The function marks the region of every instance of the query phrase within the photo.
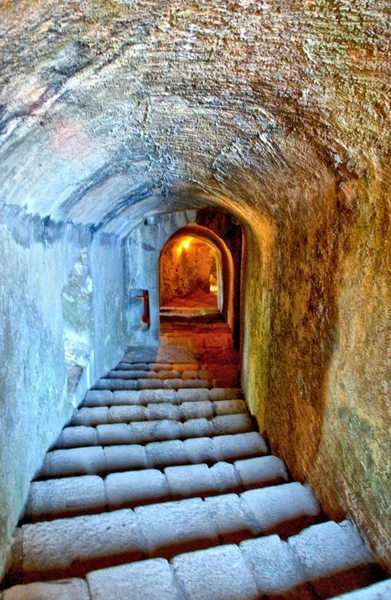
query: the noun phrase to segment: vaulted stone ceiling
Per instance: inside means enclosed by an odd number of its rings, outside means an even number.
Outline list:
[[[147,214],[212,201],[250,218],[252,206],[277,220],[289,214],[295,202],[306,203],[305,188],[349,177],[378,175],[388,151],[390,124],[389,91],[390,63],[387,59],[391,36],[391,6],[387,1],[364,0],[214,1],[117,0],[103,1],[3,0],[0,4],[0,42],[2,63],[0,77],[0,179],[2,220],[23,214],[86,225],[94,229],[125,235],[134,224]],[[281,199],[281,186],[292,191],[299,182],[300,192]]]

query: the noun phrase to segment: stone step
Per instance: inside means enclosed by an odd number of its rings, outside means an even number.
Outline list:
[[[113,391],[122,390],[172,389],[192,388],[211,388],[212,384],[211,381],[202,379],[189,379],[185,380],[178,378],[167,379],[151,378],[128,379],[118,378],[102,378],[92,386],[92,390],[109,390]]]
[[[170,403],[176,405],[182,404],[184,402],[197,402],[218,401],[242,399],[243,395],[241,390],[236,388],[214,388],[210,390],[203,388],[194,388],[192,389],[166,390],[162,389],[152,390],[116,390],[113,392],[110,390],[91,390],[87,392],[83,403],[83,407],[104,407],[130,405],[139,405],[146,406],[150,404]]]
[[[100,474],[118,471],[124,471],[138,469],[202,463],[212,464],[219,461],[233,462],[237,460],[261,456],[267,453],[267,447],[261,435],[254,431],[249,433],[194,438],[148,443],[144,446],[137,444],[108,446],[104,448],[99,446],[83,447],[61,450],[54,450],[46,454],[42,468],[39,474],[40,478],[64,477],[77,475]]]
[[[14,545],[14,559],[11,577],[22,577],[24,583],[40,579],[44,580],[63,577],[84,577],[90,570],[134,561],[149,557],[171,558],[179,553],[218,545],[225,535],[236,535],[238,540],[276,532],[286,535],[296,533],[320,516],[320,508],[310,488],[297,483],[287,483],[278,486],[246,491],[238,495],[234,494],[215,496],[205,500],[196,498],[139,506],[134,509],[122,509],[95,515],[80,516],[24,525],[16,531],[16,541]]]
[[[53,479],[31,483],[30,491],[25,513],[25,519],[34,521],[113,510],[124,507],[132,507],[144,504],[197,496],[204,497],[277,484],[288,481],[289,477],[283,462],[272,455],[237,461],[232,464],[225,462],[217,462],[211,467],[204,463],[191,465],[165,467],[163,472],[157,469],[146,469],[109,474],[104,478],[92,475]]]
[[[56,449],[72,448],[76,447],[100,445],[104,446],[111,445],[136,444],[167,440],[184,439],[195,437],[206,437],[249,432],[253,430],[252,422],[248,414],[229,414],[217,416],[211,419],[201,418],[191,418],[183,422],[166,419],[125,423],[114,423],[102,424],[95,427],[85,426],[70,426],[63,429],[54,447]]]
[[[132,421],[140,421],[164,419],[183,421],[193,418],[211,418],[218,415],[241,414],[246,414],[247,410],[243,400],[235,399],[237,400],[221,400],[213,402],[209,400],[205,401],[191,402],[183,402],[179,405],[168,403],[150,403],[145,406],[141,405],[120,405],[92,407],[82,407],[74,412],[70,425],[77,426],[95,426],[100,424],[121,423],[129,423]]]
[[[335,596],[330,600],[390,600],[391,596],[391,578],[373,584],[367,587],[360,589],[352,591],[342,595]]]
[[[153,558],[86,572],[86,579],[75,578],[57,581],[33,583],[16,586],[4,592],[3,600],[107,600],[127,598],[134,600],[224,600],[228,598],[244,600],[287,598],[291,600],[317,600],[330,597],[330,593],[336,588],[336,576],[340,582],[340,591],[364,581],[368,587],[332,597],[336,600],[386,600],[390,599],[391,579],[370,585],[377,575],[373,557],[364,546],[361,539],[349,522],[338,524],[329,522],[312,526],[309,530],[308,538],[328,539],[328,543],[318,558],[318,566],[311,569],[303,556],[296,553],[293,547],[297,539],[289,537],[285,542],[276,534],[244,541],[238,545],[227,544],[175,555],[170,561],[163,558]],[[135,555],[139,552],[146,552],[153,543],[153,538],[138,539],[136,525],[129,536],[122,534],[116,545]],[[195,519],[186,527],[188,543],[197,543],[196,529],[202,529],[212,542],[214,534],[213,519],[207,512],[202,515],[207,518],[203,524]],[[175,530],[174,518],[182,522],[184,505],[175,507],[171,502],[164,516],[168,531]],[[49,537],[48,544],[54,546],[55,554],[51,561],[57,568],[72,559],[75,549],[67,548],[65,557],[59,555],[57,546]],[[117,529],[125,521],[132,522],[127,511],[119,511],[112,523]],[[85,536],[78,544],[78,557],[89,557]],[[320,597],[316,585],[321,573],[323,592]],[[186,509],[200,507],[199,502],[187,501]],[[360,582],[351,578],[351,568],[357,573],[361,573]],[[145,524],[145,515],[140,514],[138,525],[141,530]],[[84,537],[89,527],[83,523],[82,532]],[[26,572],[26,579],[32,576],[32,572]],[[44,570],[36,575],[47,575]]]

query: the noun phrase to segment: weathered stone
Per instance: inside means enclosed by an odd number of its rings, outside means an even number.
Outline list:
[[[135,444],[130,445],[108,446],[104,448],[104,454],[106,462],[106,472],[119,471],[129,471],[129,470],[145,468],[147,465],[147,459],[146,450],[143,446]]]
[[[101,406],[107,406],[111,404],[113,396],[112,392],[108,390],[89,390],[86,395],[84,402],[84,406],[92,407]]]
[[[199,499],[189,499],[176,502],[171,502],[136,508],[135,513],[142,532],[147,540],[148,551],[151,556],[163,556],[169,558],[181,552],[206,547],[217,543],[217,532],[204,503]]]
[[[145,448],[146,453],[149,465],[156,467],[174,465],[186,464],[189,462],[188,453],[186,449],[185,442],[178,440],[173,440],[171,441],[167,441],[151,443],[147,444]]]
[[[71,448],[85,446],[92,446],[97,444],[98,442],[97,432],[95,428],[83,426],[64,427],[56,443],[56,448]]]
[[[245,563],[237,546],[229,545],[197,552],[182,555],[173,559],[172,563],[176,577],[185,590],[188,597],[197,600],[203,600],[207,598],[211,600],[225,600],[229,598],[240,600],[256,600],[258,593],[256,585],[250,570]]]
[[[264,454],[268,451],[266,445],[261,435],[255,432],[251,432],[247,433],[234,435],[224,435],[213,438],[213,442],[216,453],[219,460],[233,460],[236,458],[240,458],[250,456],[255,456],[260,454]]]
[[[234,462],[242,484],[246,489],[268,485],[275,483],[280,483],[289,479],[284,463],[276,457],[272,456],[265,456],[263,457],[259,457]]]
[[[83,579],[65,579],[51,582],[39,583],[32,583],[25,585],[19,585],[5,591],[2,597],[5,600],[90,600],[90,596],[87,584]]]
[[[71,475],[95,474],[106,470],[106,460],[103,448],[99,447],[86,447],[82,448],[76,448],[64,450],[57,450],[47,453],[40,474],[43,477],[63,477]]]
[[[170,490],[165,476],[159,471],[155,469],[146,469],[139,471],[133,471],[108,475],[105,482],[109,508],[131,507],[140,504],[162,501],[170,498]]]
[[[31,525],[22,526],[24,555],[23,566],[26,579],[32,576],[39,577],[40,573],[45,574],[66,572],[73,575],[83,575],[91,569],[91,565],[97,566],[101,560],[103,564],[110,556],[114,562],[120,558],[123,562],[126,558],[136,560],[142,558],[145,550],[145,542],[139,531],[134,513],[130,510],[122,510],[98,515],[75,517],[71,519],[63,519]]]
[[[103,511],[106,506],[106,502],[105,491],[103,481],[100,477],[94,476],[84,476],[82,477],[72,477],[36,482],[31,483],[29,498],[26,509],[26,515],[31,517],[35,520],[50,516],[60,516],[92,512]]]
[[[87,575],[88,586],[91,592],[92,600],[116,600],[129,597],[133,600],[182,600],[183,597],[175,581],[168,562],[163,559],[153,559],[92,572]]]
[[[264,595],[269,594],[270,596],[292,592],[296,587],[301,586],[308,580],[307,576],[302,565],[290,546],[276,535],[272,535],[263,538],[245,541],[240,544],[240,548],[244,556],[245,561],[251,568],[260,594]],[[302,598],[305,600],[313,598],[301,588],[297,598]]]
[[[172,497],[178,499],[193,496],[201,496],[212,493],[217,491],[218,487],[207,465],[203,464],[168,467],[164,470]]]
[[[288,534],[306,525],[319,515],[320,508],[312,492],[309,488],[297,483],[291,483],[268,488],[247,491],[240,495],[242,499],[254,516],[259,527],[259,533],[264,533],[274,531],[282,532]]]

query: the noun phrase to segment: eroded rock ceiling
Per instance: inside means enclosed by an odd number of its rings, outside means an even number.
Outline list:
[[[0,1],[1,90],[0,95],[0,197],[3,219],[22,213],[58,222],[69,221],[99,230],[125,235],[133,224],[149,213],[212,201],[243,213],[254,206],[277,220],[286,214],[286,201],[278,197],[282,184],[289,190],[298,180],[312,184],[332,177],[361,176],[380,168],[389,141],[390,121],[389,97],[390,63],[387,57],[391,36],[391,4],[377,0],[292,0],[288,2],[239,0],[193,1],[116,0],[106,1]]]

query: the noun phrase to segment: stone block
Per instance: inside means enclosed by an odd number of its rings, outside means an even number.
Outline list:
[[[184,498],[194,496],[201,496],[210,494],[215,492],[216,486],[215,482],[211,474],[210,470],[206,464],[166,467],[165,473],[171,493],[174,498]]]
[[[113,391],[126,390],[137,390],[137,381],[135,380],[113,379],[103,378],[97,382],[93,387],[93,389],[98,390],[109,390]]]
[[[72,448],[86,446],[92,446],[98,444],[97,432],[95,428],[83,426],[75,426],[71,427],[65,427],[62,431],[55,445],[56,448]]]
[[[109,390],[89,390],[86,394],[83,404],[83,406],[89,407],[106,406],[110,405],[113,397],[113,393]]]
[[[111,371],[107,374],[107,378],[112,379],[122,379],[126,380],[131,379],[145,378],[150,376],[152,377],[156,377],[157,373],[149,371],[134,370],[125,369],[127,370],[115,370]]]
[[[91,512],[103,511],[106,505],[105,492],[102,478],[91,475],[85,476],[61,478],[44,481],[34,482],[31,485],[25,514],[35,520],[50,516],[61,516],[66,515],[79,514],[84,511]]]
[[[54,572],[57,576],[63,571],[73,576],[82,576],[100,563],[131,560],[139,560],[144,557],[145,549],[145,542],[140,532],[133,511],[125,509],[118,511],[98,515],[82,516],[22,526],[24,557],[23,565],[26,578],[33,577],[47,576]]]
[[[127,370],[148,371],[149,369],[148,364],[146,363],[136,363],[120,362],[116,368],[116,369],[121,370]]]
[[[160,421],[153,421],[149,422],[153,425],[153,432],[154,440],[158,441],[161,440],[170,440],[181,439],[184,434],[184,427],[181,422],[166,420],[165,419]]]
[[[213,406],[212,402],[208,401],[199,401],[197,402],[183,402],[180,406],[182,416],[184,419],[205,418],[213,418]]]
[[[288,481],[289,477],[284,462],[274,456],[263,456],[237,461],[235,462],[235,466],[239,475],[242,485],[247,489],[269,485]]]
[[[233,435],[223,435],[212,438],[215,451],[219,460],[233,460],[236,458],[243,458],[251,456],[261,455],[267,453],[267,447],[261,435],[256,432],[250,432],[248,433]]]
[[[142,532],[147,541],[148,551],[151,556],[162,556],[169,558],[181,552],[207,547],[218,543],[216,528],[202,500],[198,498],[141,507],[134,509]]]
[[[119,406],[130,405],[136,405],[143,404],[142,400],[140,396],[140,392],[136,390],[130,390],[126,391],[120,390],[115,392],[114,390],[111,404],[116,406],[121,405]]]
[[[369,586],[362,589],[352,591],[334,598],[331,600],[389,600],[391,597],[391,579],[387,579],[387,580],[379,582]]]
[[[378,579],[378,572],[374,565],[375,559],[352,524],[348,521],[344,521],[340,524],[331,521],[310,527],[296,536],[289,538],[289,544],[302,564],[307,578],[311,581],[319,598],[328,598],[358,588],[369,585]]]
[[[176,465],[187,464],[189,461],[184,442],[177,440],[171,440],[173,441],[154,442],[146,445],[145,449],[149,465],[151,466],[158,467],[172,465]]]
[[[109,408],[105,406],[103,407],[95,407],[91,408],[87,407],[83,407],[80,409],[74,412],[70,425],[75,426],[90,426],[94,427],[98,424],[105,423],[109,422]]]
[[[244,396],[241,390],[236,388],[214,388],[209,391],[209,399],[213,401],[240,399]]]
[[[134,444],[128,445],[108,446],[104,448],[104,453],[106,460],[107,472],[116,471],[125,471],[145,468],[147,465],[147,458],[144,446]]]
[[[214,404],[214,410],[216,415],[225,415],[234,414],[247,413],[245,404],[243,400],[222,400],[220,401],[216,401],[212,404]]]
[[[140,398],[140,402],[145,405],[155,403],[165,403],[170,402],[174,404],[178,404],[179,400],[178,400],[176,391],[172,390],[165,390],[160,389],[156,390],[143,390],[139,392]]]
[[[198,419],[189,419],[183,423],[183,434],[185,438],[196,437],[208,437],[213,434],[214,430],[212,422],[204,418],[200,418]]]
[[[188,458],[188,462],[195,464],[200,463],[214,463],[217,459],[212,439],[208,437],[202,437],[198,438],[189,438],[184,441],[184,448]]]
[[[107,475],[105,482],[109,508],[131,507],[140,504],[163,501],[170,497],[170,492],[166,478],[159,470],[153,469],[145,469],[145,470],[125,472]]]
[[[129,425],[124,423],[117,424],[106,424],[98,425],[96,429],[97,429],[98,441],[100,445],[114,445],[129,444],[133,442],[132,436],[132,432]]]
[[[261,594],[282,595],[305,583],[307,579],[303,567],[290,546],[276,535],[273,535],[262,538],[243,541],[240,545],[245,561],[250,567],[253,573],[258,589]],[[305,592],[303,592],[303,600],[306,598]]]
[[[180,408],[176,405],[168,403],[162,404],[164,403],[157,404],[148,404],[148,418],[152,420],[156,419],[160,419],[181,420],[181,413]]]
[[[218,462],[212,466],[211,465],[210,471],[214,481],[214,486],[218,494],[223,494],[229,492],[234,492],[241,491],[240,481],[238,477],[235,469],[233,465],[229,463],[225,462]]]
[[[136,405],[130,405],[128,406],[112,406],[109,410],[109,419],[105,422],[118,423],[129,423],[133,421],[142,421],[146,420],[148,415],[145,407]]]
[[[215,435],[224,434],[228,434],[250,432],[253,428],[251,420],[247,414],[241,414],[237,415],[224,415],[218,416],[213,419],[213,426]]]
[[[241,498],[253,515],[259,527],[259,533],[276,532],[280,532],[285,535],[289,535],[294,532],[312,522],[320,514],[320,508],[318,503],[310,488],[295,482],[272,487],[247,491],[241,494]]]
[[[177,393],[179,402],[188,402],[209,401],[209,391],[206,389],[180,389]]]
[[[122,599],[141,600],[184,600],[183,596],[177,586],[169,563],[163,559],[152,559],[91,572],[86,576],[91,594],[91,600],[118,600]]]
[[[256,600],[259,596],[255,581],[249,568],[245,563],[239,549],[233,545],[227,545],[202,551],[185,554],[176,557],[171,561],[176,577],[187,596],[193,600]]]
[[[90,600],[90,596],[87,584],[83,579],[65,579],[49,582],[38,582],[25,585],[18,585],[4,591],[2,596],[2,600]]]
[[[176,379],[180,378],[180,374],[179,371],[169,370],[162,370],[155,374],[161,379]]]
[[[207,498],[205,499],[205,503],[216,525],[220,537],[226,543],[237,543],[249,537],[253,537],[254,533],[257,529],[257,526],[249,511],[244,507],[241,499],[235,494],[225,494]]]
[[[77,448],[65,450],[57,450],[47,453],[44,459],[43,467],[40,472],[40,476],[45,477],[64,477],[72,475],[95,474],[106,470],[106,462],[103,448],[98,446],[94,447]]]

